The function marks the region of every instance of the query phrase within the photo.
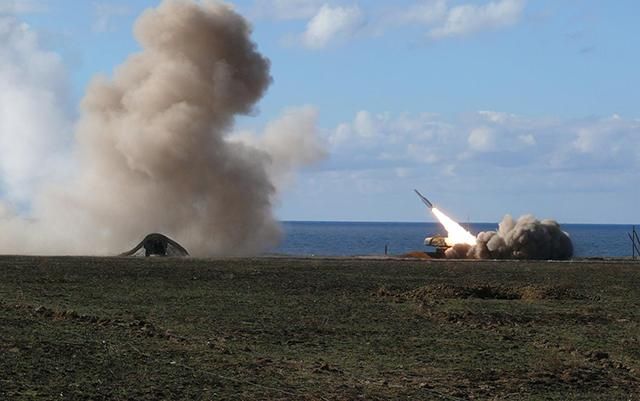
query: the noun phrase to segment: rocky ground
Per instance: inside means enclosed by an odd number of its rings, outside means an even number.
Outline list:
[[[629,261],[522,262],[367,259],[311,259],[271,258],[212,260],[159,258],[76,258],[0,257],[0,400],[147,400],[170,399],[368,400],[429,399],[460,400],[638,400],[640,392],[640,263]]]

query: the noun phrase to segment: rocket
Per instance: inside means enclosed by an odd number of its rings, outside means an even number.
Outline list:
[[[416,189],[414,189],[415,192],[421,200],[429,209],[433,209],[433,204]]]

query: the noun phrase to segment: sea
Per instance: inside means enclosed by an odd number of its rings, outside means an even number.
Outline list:
[[[439,223],[349,222],[319,222],[287,221],[282,223],[285,234],[280,246],[272,253],[299,256],[339,256],[384,255],[385,251],[390,255],[400,255],[415,251],[427,251],[432,250],[424,246],[424,237],[447,234]],[[632,225],[570,224],[562,224],[561,228],[570,235],[574,245],[574,257],[581,258],[595,257],[616,258],[630,257],[632,253],[631,242],[627,234],[632,232]],[[497,230],[497,223],[470,223],[463,226],[475,234],[482,231]]]

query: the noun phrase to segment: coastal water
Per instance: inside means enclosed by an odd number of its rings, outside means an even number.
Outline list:
[[[413,251],[426,250],[423,244],[424,238],[436,234],[447,234],[438,223],[391,223],[347,222],[282,222],[285,234],[283,241],[275,253],[294,255],[337,256],[370,255],[384,255],[386,245],[389,254],[398,255]],[[561,227],[572,237],[575,257],[631,257],[631,243],[627,235],[632,230],[631,225],[612,225],[566,224]],[[473,223],[464,225],[473,233],[497,229],[497,224]]]

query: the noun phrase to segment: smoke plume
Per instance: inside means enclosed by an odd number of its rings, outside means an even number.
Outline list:
[[[272,213],[272,205],[277,196],[276,182],[300,166],[318,160],[323,154],[315,129],[315,114],[305,109],[289,112],[262,143],[234,140],[229,137],[236,116],[251,113],[271,82],[268,60],[259,53],[250,38],[251,30],[246,20],[221,1],[164,0],[157,8],[147,10],[135,24],[135,35],[143,50],[131,56],[116,70],[112,79],[98,78],[92,82],[82,102],[82,112],[75,131],[76,145],[74,154],[77,173],[61,182],[54,180],[41,187],[33,200],[30,219],[21,217],[7,205],[0,204],[0,252],[91,254],[114,254],[129,248],[149,232],[161,232],[179,241],[194,255],[236,255],[257,253],[274,246],[280,238],[280,228]]]
[[[557,222],[552,220],[544,220],[540,221],[529,215],[522,216],[516,221],[508,214],[499,225],[498,230],[478,233],[475,245],[457,244],[445,252],[447,258],[504,259],[527,259],[560,260],[570,259],[573,255],[573,244],[568,234],[562,230]]]

